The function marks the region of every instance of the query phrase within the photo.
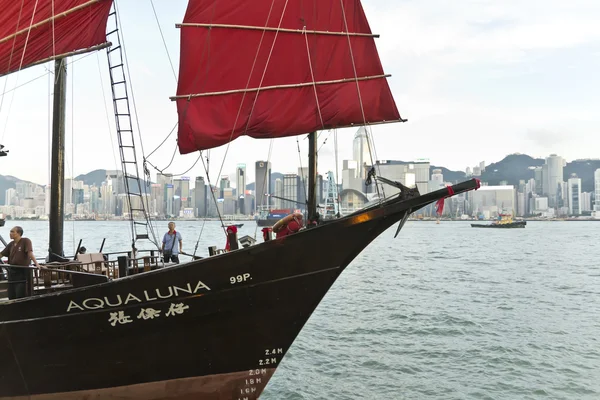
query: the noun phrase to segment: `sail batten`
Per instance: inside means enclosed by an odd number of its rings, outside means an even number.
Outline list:
[[[112,46],[112,42],[106,42],[98,45],[87,48],[60,54],[57,54],[35,62],[28,65],[30,67],[42,64],[47,62],[56,60],[67,57],[70,57],[87,53],[94,51],[101,50]],[[1,73],[0,76],[4,76]]]
[[[177,93],[171,99],[176,101],[179,118],[178,145],[182,154],[223,145],[243,135],[259,138],[272,138],[304,134],[316,130],[402,120],[396,106],[387,81],[389,75],[383,71],[372,33],[359,0],[343,0],[339,2],[305,2],[301,0],[258,0],[251,2],[244,0],[215,1],[211,0],[190,0],[181,28],[180,66]]]
[[[292,29],[272,27],[247,25],[218,24],[198,23],[181,23],[176,25],[177,28],[183,28],[187,27],[198,28],[213,28],[236,29],[256,30],[265,31],[270,31],[286,33],[327,35],[344,36],[351,36],[366,37],[379,38],[380,34],[362,33],[358,32],[330,31],[326,31],[314,30],[308,31],[304,29]]]
[[[213,96],[230,94],[241,93],[246,93],[278,89],[285,89],[318,86],[339,83],[343,83],[376,79],[381,79],[391,77],[391,74],[386,74],[384,75],[369,76],[357,78],[350,78],[335,80],[310,82],[294,84],[283,85],[267,86],[244,89],[238,89],[216,92],[212,92],[193,94],[187,94],[174,96],[170,97],[171,100],[182,99],[182,98],[187,99],[198,97]]]
[[[113,0],[48,0],[26,1],[0,0],[0,63],[0,76],[8,74],[40,63],[67,56],[96,50],[106,43],[106,23]]]

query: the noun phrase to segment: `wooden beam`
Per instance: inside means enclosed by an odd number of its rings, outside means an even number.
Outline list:
[[[90,6],[94,4],[106,0],[90,0],[85,3],[79,5],[70,9],[34,24],[3,38],[0,38],[0,44],[5,42],[15,37],[23,34],[27,32],[59,18],[63,18],[73,13]]]
[[[257,92],[267,90],[296,88],[325,85],[370,80],[387,78],[391,76],[390,74],[383,74],[385,75],[380,75],[352,78],[348,78],[324,81],[310,82],[295,84],[290,84],[267,86],[255,88],[241,89],[193,94],[171,96],[169,100],[185,99],[189,99],[198,97],[202,97],[223,95],[241,93]]]
[[[368,37],[379,38],[380,34],[363,33],[345,32],[323,31],[300,29],[278,28],[274,27],[260,26],[236,25],[232,24],[217,24],[195,23],[180,23],[176,24],[176,28],[194,27],[203,28],[214,28],[237,29],[249,30],[266,31],[291,33],[304,34],[329,35],[340,36]]]

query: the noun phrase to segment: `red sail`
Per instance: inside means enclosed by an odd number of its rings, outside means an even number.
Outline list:
[[[112,0],[0,0],[0,76],[19,70],[38,63],[71,54],[76,51],[87,49],[106,42],[106,25],[109,12],[112,4]]]
[[[300,0],[229,0],[225,1],[191,0],[182,25],[179,80],[176,98],[179,118],[178,144],[182,154],[222,145],[242,135],[258,138],[272,138],[304,134],[312,131],[359,124],[401,120],[389,88],[367,20],[359,0],[308,1]]]

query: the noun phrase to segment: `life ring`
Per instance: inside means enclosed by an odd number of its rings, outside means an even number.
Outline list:
[[[274,224],[272,228],[272,231],[277,234],[277,238],[278,237],[286,236],[288,234],[297,232],[303,225],[302,218],[303,220],[303,213],[292,213],[281,219]],[[286,229],[291,222],[295,222],[293,229]]]

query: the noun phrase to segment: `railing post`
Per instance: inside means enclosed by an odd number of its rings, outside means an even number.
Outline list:
[[[128,273],[129,261],[128,256],[120,256],[118,257],[117,257],[119,273],[119,277],[124,277],[128,275]]]

